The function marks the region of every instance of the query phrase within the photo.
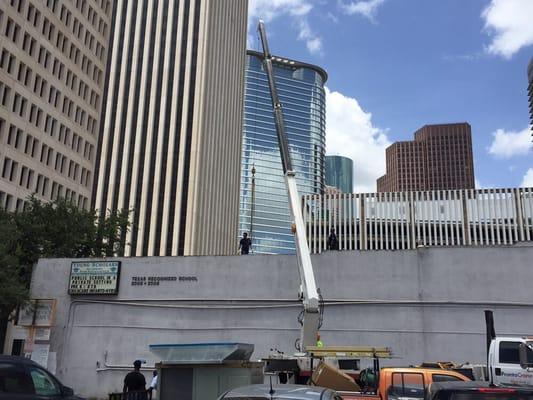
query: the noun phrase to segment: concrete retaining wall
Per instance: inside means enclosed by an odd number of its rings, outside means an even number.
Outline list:
[[[58,300],[57,313],[51,337],[51,351],[57,352],[57,376],[83,396],[105,397],[109,391],[121,390],[125,369],[135,358],[145,358],[149,366],[157,361],[148,350],[148,344],[232,341],[255,343],[256,348],[253,359],[265,356],[272,347],[291,353],[300,329],[296,319],[302,307],[296,300],[299,282],[295,256],[250,256],[246,257],[181,257],[123,258],[119,292],[117,296],[68,296],[67,291],[71,260],[59,259],[40,260],[34,272],[31,291],[33,298],[54,298]],[[436,360],[484,362],[484,308],[494,309],[497,333],[514,334],[533,334],[533,247],[459,248],[438,248],[388,252],[331,252],[313,257],[317,281],[327,303],[321,336],[326,345],[363,345],[390,346],[398,358],[389,363],[400,365]],[[131,286],[133,276],[178,276],[196,277],[196,281],[162,281],[159,286]]]

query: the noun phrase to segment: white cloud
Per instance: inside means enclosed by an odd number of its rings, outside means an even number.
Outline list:
[[[251,31],[255,30],[255,25],[259,19],[269,22],[282,16],[287,16],[291,18],[295,24],[298,30],[298,40],[304,41],[309,52],[313,54],[321,53],[322,49],[322,38],[314,32],[310,26],[308,20],[308,16],[313,8],[312,2],[308,0],[249,0],[248,25],[248,43],[251,47],[252,39]]]
[[[455,62],[459,61],[462,62],[468,62],[475,61],[481,58],[482,57],[482,53],[480,52],[476,52],[478,53],[466,54],[445,54],[441,57],[444,61]]]
[[[529,128],[526,128],[519,132],[511,131],[506,131],[503,129],[499,129],[493,133],[493,141],[488,149],[489,153],[498,158],[509,158],[520,155],[524,155],[533,149],[533,145],[531,136],[531,132]]]
[[[281,15],[286,14],[293,16],[303,16],[308,14],[311,10],[313,6],[308,0],[249,0],[248,13],[249,20],[262,19],[266,22],[273,20]]]
[[[353,1],[347,4],[343,2],[340,3],[340,6],[343,11],[344,12],[349,15],[359,14],[373,21],[375,16],[377,12],[378,7],[383,4],[386,0],[360,0],[356,1]]]
[[[533,0],[491,0],[490,4],[486,7],[482,13],[482,17],[485,21],[485,28],[492,38],[492,41],[486,49],[490,54],[500,55],[508,59],[522,48],[533,44],[533,23],[531,18],[533,15]]]
[[[533,187],[533,168],[529,168],[523,178],[521,185],[523,187]]]
[[[299,28],[300,30],[298,39],[305,41],[309,52],[313,54],[320,53],[322,49],[322,42],[321,38],[317,37],[312,31],[307,20],[302,18],[299,22]]]
[[[326,88],[326,149],[328,155],[341,155],[351,158],[354,163],[354,191],[359,192],[374,192],[376,188],[376,179],[385,173],[385,150],[390,144],[385,130],[375,127],[372,123],[372,115],[362,109],[357,100]]]
[[[327,16],[327,18],[331,20],[331,21],[336,24],[340,21],[339,20],[333,13],[329,12],[328,12],[326,16]]]

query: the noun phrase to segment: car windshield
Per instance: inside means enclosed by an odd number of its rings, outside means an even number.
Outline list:
[[[24,394],[34,394],[33,384],[29,376],[24,372],[22,368],[18,368],[15,364],[1,362],[0,365],[0,397],[4,393],[21,395]]]

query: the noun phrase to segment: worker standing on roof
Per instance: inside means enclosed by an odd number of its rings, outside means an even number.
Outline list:
[[[317,333],[317,341],[316,346],[321,348],[322,347],[324,346],[323,342],[321,340],[320,334]]]
[[[241,255],[245,255],[249,254],[249,250],[251,246],[251,239],[249,238],[248,237],[246,232],[243,233],[243,238],[240,240],[239,247],[241,251]]]
[[[328,236],[327,246],[329,250],[339,250],[339,244],[337,236],[334,228],[331,228],[329,238]]]

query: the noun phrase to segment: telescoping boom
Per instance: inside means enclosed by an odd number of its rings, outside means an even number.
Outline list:
[[[296,179],[289,150],[285,129],[282,106],[278,96],[273,72],[272,57],[269,50],[264,23],[259,20],[258,29],[263,49],[264,58],[263,62],[269,85],[273,109],[276,130],[286,186],[288,193],[291,215],[294,222],[295,232],[295,239],[301,287],[299,295],[303,303],[303,314],[300,341],[300,351],[305,351],[307,347],[316,345],[320,319],[320,302],[308,245],[306,238],[300,199],[297,188]]]

